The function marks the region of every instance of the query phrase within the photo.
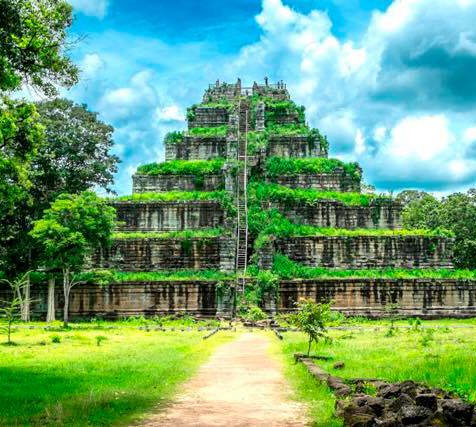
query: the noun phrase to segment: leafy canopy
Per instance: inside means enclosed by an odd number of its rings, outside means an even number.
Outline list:
[[[115,209],[109,206],[93,192],[84,192],[78,195],[64,194],[59,196],[45,212],[42,219],[35,221],[31,235],[43,245],[44,249],[45,264],[51,268],[70,269],[74,271],[80,270],[84,264],[86,255],[95,249],[109,245],[113,229],[115,225]]]
[[[57,93],[56,85],[69,87],[76,83],[78,78],[78,69],[66,55],[67,41],[66,30],[72,25],[72,6],[64,0],[0,0],[0,91],[12,91],[20,88],[22,84],[27,84],[47,95],[53,95]]]

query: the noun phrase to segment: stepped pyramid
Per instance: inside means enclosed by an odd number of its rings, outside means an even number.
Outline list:
[[[285,84],[254,83],[252,87],[243,87],[239,79],[235,84],[217,82],[206,89],[201,103],[191,106],[187,111],[188,129],[182,132],[171,132],[165,139],[166,162],[141,165],[133,176],[133,195],[112,202],[117,211],[119,223],[117,235],[111,248],[93,257],[94,266],[125,271],[205,270],[210,269],[244,274],[251,261],[262,270],[272,270],[274,257],[279,254],[304,266],[335,269],[402,268],[452,268],[452,240],[442,236],[401,230],[401,206],[391,198],[361,194],[362,169],[356,164],[328,158],[329,144],[326,137],[306,124],[305,109],[293,102]],[[295,300],[300,294],[294,290],[290,298]]]

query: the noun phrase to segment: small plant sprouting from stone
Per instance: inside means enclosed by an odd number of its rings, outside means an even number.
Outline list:
[[[292,316],[292,322],[299,330],[307,335],[308,339],[308,343],[307,356],[309,356],[312,344],[317,343],[322,340],[329,341],[330,339],[328,335],[327,336],[326,326],[331,316],[331,303],[324,303],[326,304],[317,303],[310,299],[301,299],[297,304],[297,313]]]
[[[108,339],[104,336],[97,336],[95,337],[96,341],[96,345],[99,346],[100,346],[102,342],[107,340]]]
[[[51,338],[51,342],[54,343],[58,344],[61,343],[61,337],[58,335],[53,335]]]

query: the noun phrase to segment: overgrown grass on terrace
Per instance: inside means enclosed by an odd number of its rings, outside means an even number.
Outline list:
[[[321,191],[313,189],[294,189],[276,184],[272,184],[259,182],[248,185],[250,197],[263,201],[269,200],[275,202],[282,203],[286,206],[292,207],[298,205],[315,205],[319,202],[325,200],[335,200],[349,206],[369,206],[374,201],[391,201],[393,198],[386,196],[379,196],[372,194],[367,194],[347,192]]]
[[[199,176],[216,174],[220,173],[225,161],[219,158],[218,159],[208,160],[173,160],[160,163],[152,163],[144,165],[138,167],[136,173],[140,175],[199,175]]]
[[[283,175],[294,176],[300,174],[315,174],[332,173],[339,169],[343,169],[347,175],[348,174],[351,179],[359,183],[361,179],[361,171],[357,163],[345,163],[338,159],[316,158],[290,158],[270,157],[266,163],[265,168],[267,176],[271,178],[276,178]]]
[[[111,283],[132,282],[136,281],[139,282],[154,282],[180,280],[207,280],[211,281],[230,280],[236,277],[234,273],[228,273],[217,270],[177,270],[175,271],[153,272],[133,272],[111,271],[112,275],[112,279]]]
[[[347,270],[331,269],[315,267],[310,267],[294,262],[287,257],[281,254],[275,254],[272,271],[282,279],[317,279],[340,278],[399,279],[459,279],[476,280],[476,271],[472,270],[427,269],[403,269],[391,268],[377,269]]]
[[[12,336],[15,346],[0,345],[0,382],[2,386],[2,397],[0,401],[0,426],[53,426],[122,426],[131,425],[145,413],[160,411],[172,399],[180,384],[192,376],[198,368],[219,345],[233,338],[234,333],[222,331],[206,342],[202,339],[204,332],[195,331],[183,332],[160,332],[139,330],[135,327],[103,322],[99,325],[89,322],[85,324],[71,324],[71,329],[50,331],[39,329],[16,329]],[[105,337],[98,347],[98,336]]]
[[[226,197],[230,197],[228,192],[224,191],[213,191],[209,192],[201,191],[169,191],[171,192],[155,193],[151,192],[147,193],[136,193],[129,195],[119,196],[119,197],[108,199],[114,201],[132,201],[136,202],[163,201],[167,202],[170,201],[219,201]]]
[[[228,130],[228,126],[226,125],[221,125],[223,126],[211,127],[197,127],[193,128],[188,131],[188,135],[193,136],[197,136],[205,138],[206,137],[222,137],[226,136]]]
[[[182,240],[198,238],[196,239],[216,238],[228,234],[224,229],[218,228],[211,228],[213,229],[190,230],[163,232],[114,232],[112,236],[113,240],[136,239],[184,239]]]

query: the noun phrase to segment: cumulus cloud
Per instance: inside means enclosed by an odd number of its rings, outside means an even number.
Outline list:
[[[88,16],[96,17],[101,19],[105,17],[109,4],[109,0],[70,0],[71,5],[73,6],[74,10],[82,13]]]

